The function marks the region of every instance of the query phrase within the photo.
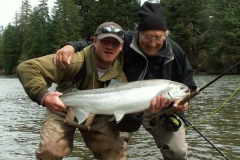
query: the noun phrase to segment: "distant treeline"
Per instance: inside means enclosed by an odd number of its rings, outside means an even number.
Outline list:
[[[116,22],[122,26],[124,30],[134,30],[138,24],[137,13],[140,7],[140,0],[57,0],[50,13],[47,4],[47,0],[39,0],[39,5],[32,8],[28,0],[22,0],[22,4],[16,13],[14,19],[0,34],[0,69],[3,69],[5,74],[13,74],[17,65],[22,62],[31,58],[43,56],[47,54],[55,53],[61,46],[68,41],[75,41],[85,39],[91,39],[98,25],[106,21],[112,21]],[[167,15],[168,28],[170,32],[169,36],[179,44],[185,52],[191,63],[196,73],[202,72],[209,74],[221,73],[235,64],[240,61],[240,0],[160,0]],[[240,68],[236,68],[233,73],[240,73]]]

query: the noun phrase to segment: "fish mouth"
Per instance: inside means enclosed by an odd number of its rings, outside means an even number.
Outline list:
[[[183,92],[181,92],[187,94],[184,96],[189,96],[190,94],[190,89],[188,89]],[[172,100],[173,98],[170,93],[171,92],[168,92],[168,95]]]

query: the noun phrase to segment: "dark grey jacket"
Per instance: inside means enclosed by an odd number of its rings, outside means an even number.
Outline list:
[[[163,64],[152,64],[155,65],[162,65],[161,73],[161,78],[178,82],[182,83],[186,85],[193,91],[197,88],[193,78],[193,70],[185,54],[179,45],[171,39],[167,37],[164,44],[165,59]],[[141,51],[137,43],[137,40],[135,35],[136,31],[129,31],[124,33],[124,40],[123,55],[124,61],[123,70],[129,82],[131,81],[135,81],[143,79],[146,73],[148,65],[148,61],[145,55]],[[78,41],[76,42],[67,42],[71,45],[75,48],[75,51],[80,51],[92,42],[86,41]]]

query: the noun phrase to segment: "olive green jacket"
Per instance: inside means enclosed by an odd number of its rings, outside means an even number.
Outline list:
[[[24,88],[26,92],[32,101],[42,104],[43,97],[49,92],[48,89],[53,83],[57,83],[57,91],[65,93],[70,92],[75,86],[72,82],[73,79],[77,74],[83,65],[84,60],[85,61],[86,69],[86,75],[85,80],[83,84],[82,89],[91,89],[98,88],[104,85],[106,86],[106,82],[112,79],[116,79],[122,82],[127,82],[126,76],[122,70],[123,64],[122,52],[115,61],[110,70],[99,79],[96,69],[95,57],[94,46],[90,45],[82,50],[81,52],[77,52],[74,56],[69,66],[66,70],[62,70],[57,67],[53,63],[54,54],[42,57],[29,60],[22,63],[17,67],[17,73],[18,77]],[[135,118],[132,114],[128,114],[115,126],[119,131],[132,132],[138,130],[141,125],[142,118]],[[72,125],[77,127],[81,126],[77,123],[73,121],[75,114],[70,106],[67,110],[67,115],[64,121]],[[64,111],[57,114],[65,115]],[[78,87],[80,82],[75,85]]]
[[[56,90],[64,93],[68,92],[74,87],[72,83],[73,79],[81,68],[85,59],[86,63],[86,77],[82,89],[92,89],[97,88],[101,85],[107,81],[112,79],[116,79],[123,82],[127,82],[125,75],[122,70],[123,63],[122,54],[116,59],[111,69],[104,75],[99,79],[97,74],[96,67],[95,59],[94,46],[90,45],[81,51],[75,54],[69,66],[66,70],[62,70],[57,67],[53,63],[54,54],[45,56],[44,57],[36,58],[26,61],[20,64],[17,68],[17,73],[18,77],[30,99],[35,102],[41,105],[41,101],[45,94],[49,92],[48,89],[55,82],[58,86]],[[79,82],[75,85],[79,86]]]

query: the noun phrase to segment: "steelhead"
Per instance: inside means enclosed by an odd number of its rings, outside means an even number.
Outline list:
[[[166,100],[170,99],[173,101],[183,98],[189,94],[189,89],[186,85],[176,82],[168,80],[157,79],[155,80],[149,80],[137,81],[125,83],[118,84],[114,86],[103,88],[87,90],[80,90],[62,95],[60,98],[66,106],[70,106],[74,108],[77,120],[80,124],[88,117],[89,113],[98,114],[110,115],[114,115],[118,123],[125,114],[138,112],[149,108],[151,100],[155,99],[157,95],[162,94]]]

